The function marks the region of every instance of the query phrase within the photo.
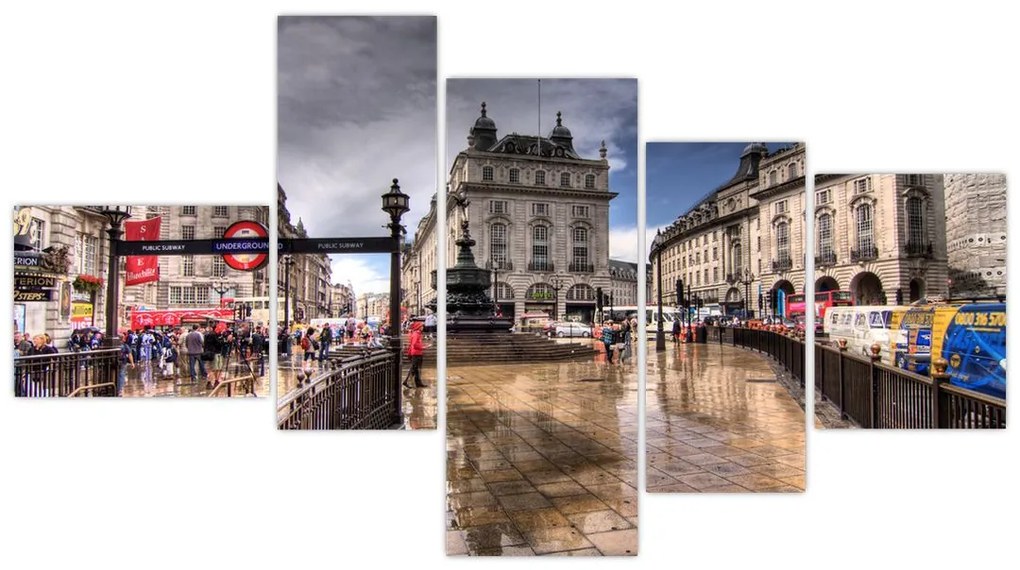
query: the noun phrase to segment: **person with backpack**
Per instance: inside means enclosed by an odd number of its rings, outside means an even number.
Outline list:
[[[318,342],[314,337],[315,331],[313,327],[309,327],[302,336],[300,341],[300,345],[304,353],[303,360],[305,363],[309,360],[315,361],[316,355],[318,348],[317,344]]]

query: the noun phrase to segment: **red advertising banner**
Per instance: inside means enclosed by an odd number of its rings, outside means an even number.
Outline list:
[[[159,280],[158,256],[128,256],[126,260],[126,286],[155,282]],[[158,241],[161,223],[161,217],[157,217],[142,221],[128,221],[124,222],[125,232],[125,241]]]
[[[233,320],[234,314],[232,309],[210,308],[200,308],[196,309],[183,309],[131,311],[130,316],[131,328],[135,330],[142,329],[146,326],[156,327],[175,326],[192,323],[203,323],[210,320],[224,322]]]

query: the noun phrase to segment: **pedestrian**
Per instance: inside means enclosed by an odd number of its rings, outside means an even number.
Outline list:
[[[679,318],[674,318],[672,325],[672,339],[674,344],[678,345],[680,337],[681,330],[681,326]]]
[[[605,320],[601,333],[601,337],[606,353],[606,361],[608,364],[612,364],[613,352],[615,337],[612,320]]]
[[[407,354],[410,360],[410,369],[403,382],[403,386],[409,388],[415,387],[422,388],[428,387],[422,382],[420,370],[423,359],[424,350],[429,348],[423,345],[422,335],[423,323],[419,321],[415,321],[411,323]],[[415,382],[414,386],[409,385],[408,380],[413,376]]]
[[[332,331],[328,322],[324,324],[324,325],[319,335],[318,340],[320,345],[319,354],[319,358],[320,362],[328,360],[331,342],[332,340]]]
[[[29,354],[33,356],[37,355],[56,354],[59,352],[55,347],[48,343],[48,334],[42,333],[34,336],[32,340],[32,348]]]
[[[33,347],[32,343],[29,339],[28,335],[17,331],[14,335],[14,348],[16,352],[15,356],[26,356],[31,352]]]
[[[124,388],[126,384],[127,376],[129,368],[135,368],[135,363],[130,345],[127,343],[128,336],[125,332],[121,337],[118,372],[117,386],[116,387],[118,396],[122,396]]]
[[[437,318],[435,313],[430,313],[425,317],[424,330],[428,334],[430,339],[434,338],[437,328]]]
[[[253,332],[251,338],[251,344],[252,356],[257,359],[257,374],[260,378],[264,373],[264,359],[263,352],[265,348],[265,337],[262,328],[258,327]]]
[[[198,365],[199,371],[198,379],[206,379],[208,377],[204,361],[204,337],[197,324],[192,326],[192,330],[185,338],[185,347],[187,351],[189,363],[189,370],[191,382],[196,384],[196,364]]]
[[[620,363],[622,364],[631,357],[631,343],[632,331],[630,321],[624,318],[621,325],[622,345],[622,350],[620,354]]]
[[[303,351],[303,362],[307,362],[308,360],[315,361],[318,341],[314,337],[315,331],[313,327],[309,327],[302,336],[300,341],[300,345]]]
[[[220,335],[213,330],[208,330],[204,337],[203,356],[203,360],[211,363],[212,368],[211,379],[206,382],[207,389],[212,389],[219,381],[222,374],[223,361],[222,350],[222,339]]]
[[[144,385],[149,386],[152,382],[152,359],[156,342],[155,336],[152,331],[150,326],[146,325],[143,331],[138,337],[138,349],[139,359],[135,361],[141,363],[141,378]]]

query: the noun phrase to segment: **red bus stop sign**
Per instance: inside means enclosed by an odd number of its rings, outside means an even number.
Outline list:
[[[268,239],[268,231],[266,227],[256,222],[246,220],[235,222],[226,229],[222,237],[226,239],[238,239],[249,238],[255,240]],[[238,253],[223,254],[224,262],[233,269],[243,271],[253,271],[260,268],[267,263],[269,257],[268,252],[254,253]]]

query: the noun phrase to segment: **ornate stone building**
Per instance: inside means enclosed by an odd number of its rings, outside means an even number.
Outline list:
[[[945,297],[948,293],[946,202],[942,175],[926,174],[851,174],[819,175],[815,179],[815,291],[849,290],[855,304],[894,304],[900,298],[905,304],[919,299]]]
[[[385,321],[389,312],[389,294],[383,293],[364,293],[358,296],[356,305],[357,309],[356,316],[360,319],[365,319],[369,317],[377,317],[381,321]]]
[[[349,315],[354,313],[356,309],[356,296],[350,281],[346,284],[335,283],[330,290],[329,318],[337,318]]]
[[[944,174],[946,213],[947,252],[950,296],[955,297],[973,297],[1006,296],[1006,276],[1007,218],[1006,178],[1004,174]]]
[[[595,309],[595,289],[600,287],[607,291],[612,287],[609,259],[609,202],[617,195],[609,190],[609,166],[604,143],[597,159],[582,158],[573,147],[573,136],[557,112],[556,125],[546,137],[512,133],[498,138],[496,124],[482,103],[481,115],[470,130],[467,147],[457,155],[450,171],[447,207],[447,260],[455,259],[455,240],[464,216],[469,220],[469,232],[478,243],[474,251],[478,264],[495,271],[495,299],[504,314],[518,321],[526,314],[544,313],[556,319],[570,318],[591,322]]]
[[[609,259],[609,268],[611,279],[611,283],[610,292],[613,296],[613,304],[616,306],[636,306],[638,299],[638,264],[619,260]]]
[[[291,308],[291,322],[307,322],[314,318],[330,317],[330,298],[332,286],[332,270],[329,257],[323,254],[280,255],[278,259],[277,288],[279,297],[289,301]],[[278,236],[283,239],[292,238],[308,238],[309,236],[300,218],[295,226],[291,221],[291,215],[286,206],[286,194],[282,186],[278,184]],[[290,291],[286,291],[285,283],[288,266],[290,273]]]
[[[656,303],[658,267],[661,258],[664,305],[676,304],[676,281],[682,278],[687,289],[705,304],[719,304],[725,313],[770,314],[777,311],[767,306],[768,297],[779,299],[780,306],[787,295],[805,291],[805,252],[803,240],[805,223],[805,146],[797,144],[770,153],[764,143],[753,143],[746,146],[740,156],[736,172],[725,182],[711,191],[657,235],[652,245],[649,306]]]
[[[437,266],[438,242],[438,234],[436,230],[436,195],[432,196],[429,212],[420,220],[415,231],[413,241],[405,245],[402,257],[402,304],[411,316],[423,315],[428,312],[425,308],[437,297],[435,278]]]

